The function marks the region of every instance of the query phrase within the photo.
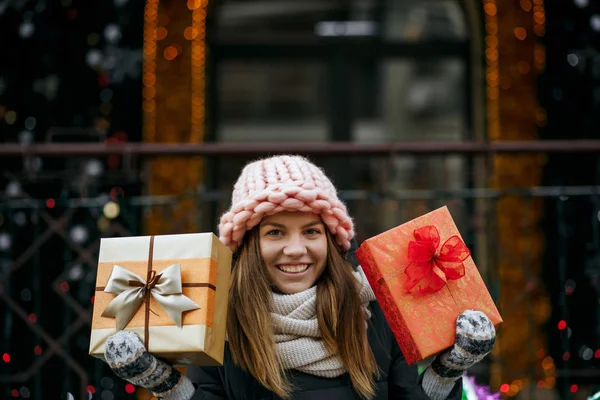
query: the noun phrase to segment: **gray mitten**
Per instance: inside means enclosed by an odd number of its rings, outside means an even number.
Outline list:
[[[105,357],[110,367],[117,376],[135,385],[149,390],[154,396],[167,400],[190,400],[195,392],[195,388],[188,378],[169,365],[148,353],[140,339],[134,332],[120,331],[107,339],[105,353]]]
[[[453,347],[437,356],[430,367],[424,373],[422,384],[425,393],[433,400],[442,400],[446,399],[454,387],[455,381],[462,376],[464,371],[484,358],[494,347],[496,336],[496,331],[492,323],[484,313],[479,311],[467,310],[458,317],[456,323],[456,342]]]

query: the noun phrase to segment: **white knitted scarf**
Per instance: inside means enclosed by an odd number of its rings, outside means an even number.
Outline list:
[[[273,323],[277,354],[283,369],[294,369],[313,375],[330,378],[341,375],[346,372],[339,357],[335,354],[330,354],[326,349],[320,335],[316,313],[316,286],[301,292],[289,295],[273,293],[274,306],[271,314]],[[369,302],[375,300],[373,292],[360,266],[354,274],[360,284],[360,297],[365,313],[365,319],[367,320],[371,317],[368,307]]]

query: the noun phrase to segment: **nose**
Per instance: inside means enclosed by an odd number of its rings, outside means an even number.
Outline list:
[[[304,242],[302,237],[294,236],[289,239],[289,240],[286,244],[283,249],[283,254],[289,257],[297,258],[303,256],[307,253],[307,248]]]

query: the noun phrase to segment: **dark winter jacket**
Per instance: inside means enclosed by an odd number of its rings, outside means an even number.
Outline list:
[[[415,400],[430,400],[421,388],[416,365],[407,365],[380,307],[374,300],[370,305],[372,315],[368,329],[368,339],[378,365],[382,373],[376,381],[376,400],[398,399]],[[233,364],[228,346],[225,350],[224,367],[190,367],[187,374],[197,387],[197,391],[192,400],[215,400],[219,399],[240,400],[263,400],[280,398],[262,386],[248,373]],[[352,386],[348,374],[333,378],[324,378],[296,371],[290,371],[290,380],[294,387],[293,400],[346,400],[359,398]],[[462,396],[462,382],[459,378],[448,399],[459,400]]]

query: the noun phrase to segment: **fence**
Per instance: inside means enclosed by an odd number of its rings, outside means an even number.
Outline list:
[[[192,202],[198,229],[213,232],[216,218],[228,205],[230,183],[200,185],[187,192],[174,195],[146,195],[148,161],[157,156],[205,157],[207,170],[227,167],[255,154],[299,152],[319,157],[340,176],[352,165],[353,174],[369,171],[366,176],[341,187],[340,194],[356,218],[359,241],[444,204],[448,205],[505,319],[507,327],[500,334],[498,348],[485,364],[473,370],[479,381],[500,387],[506,395],[524,399],[581,396],[600,380],[600,223],[600,188],[593,180],[578,186],[483,187],[476,183],[478,161],[489,167],[491,158],[500,153],[585,153],[596,164],[600,150],[599,141],[568,142],[415,144],[367,147],[349,144],[232,146],[210,145],[183,146],[139,145],[1,145],[0,154],[7,164],[4,174],[5,190],[0,202],[0,308],[3,312],[0,339],[0,397],[43,399],[94,397],[102,400],[135,398],[135,394],[101,362],[87,355],[99,238],[144,234],[145,221],[155,215],[168,222],[159,233],[182,233],[191,215],[174,212],[185,202]],[[454,158],[461,160],[461,184],[430,190],[440,178],[429,172],[421,183],[404,183],[401,158],[427,164]],[[114,154],[130,159],[117,170],[99,173],[90,167],[90,160]],[[41,156],[49,168],[32,172],[30,159]],[[359,183],[372,181],[384,171],[398,172],[372,185]],[[505,221],[503,215],[517,207],[519,218]],[[506,289],[510,282],[519,286]]]

